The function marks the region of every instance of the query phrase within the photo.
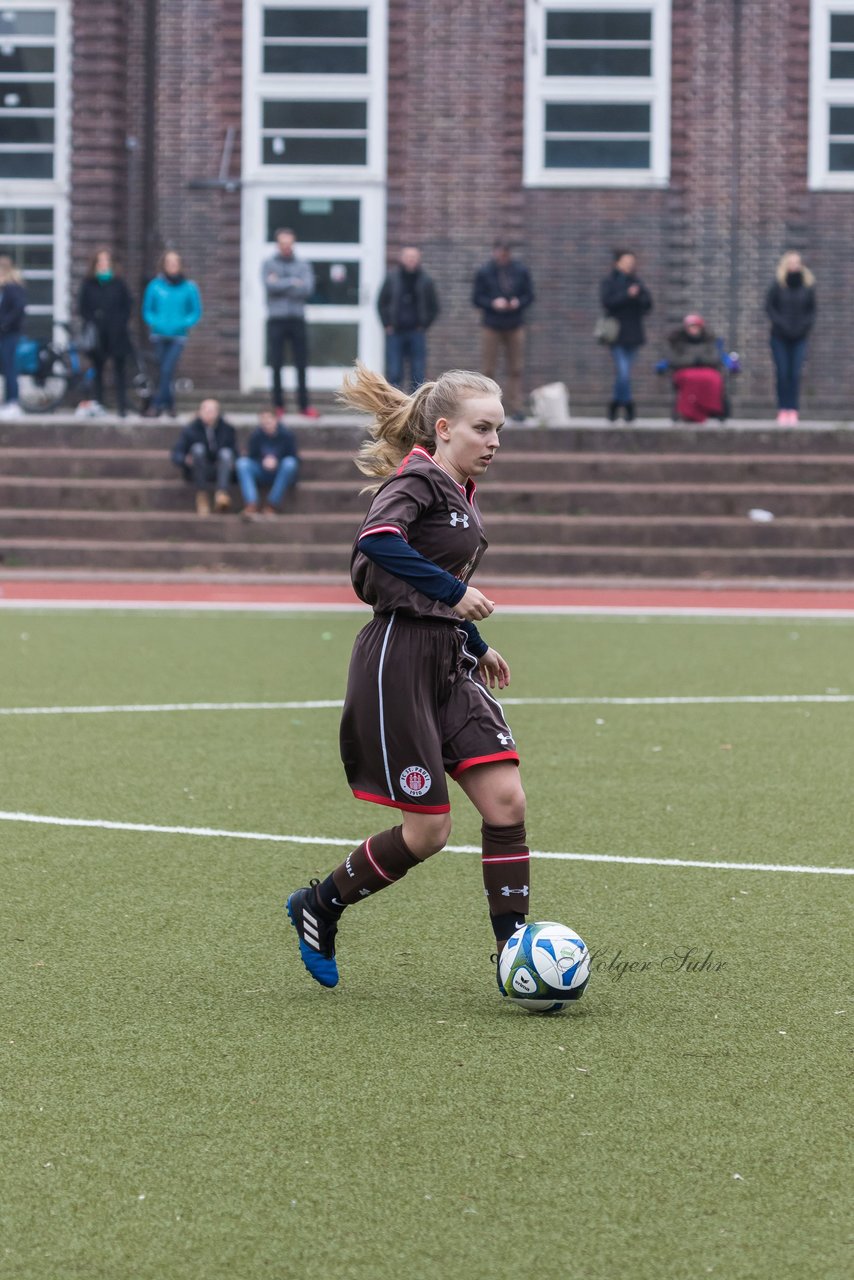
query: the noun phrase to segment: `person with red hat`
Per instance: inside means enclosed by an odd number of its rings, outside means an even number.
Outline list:
[[[673,380],[676,391],[675,419],[692,422],[705,422],[710,416],[722,419],[725,415],[724,398],[723,367],[718,341],[700,313],[689,313],[684,318],[681,325],[669,335],[667,359],[673,372]]]

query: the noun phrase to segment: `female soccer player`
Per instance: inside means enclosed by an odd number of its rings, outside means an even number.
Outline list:
[[[499,385],[475,372],[451,371],[407,395],[359,364],[340,397],[346,405],[369,411],[374,419],[356,462],[364,474],[381,479],[354,545],[350,572],[357,595],[374,609],[374,616],[355,640],[340,731],[341,756],[355,797],[401,810],[402,822],[365,840],[326,879],[291,893],[285,908],[299,936],[301,958],[312,977],[328,988],[338,984],[335,939],[340,915],[348,907],[394,883],[447,844],[451,828],[446,772],[457,782],[482,816],[483,879],[498,951],[526,918],[530,855],[526,844],[525,803],[514,740],[498,702],[487,690],[508,686],[511,672],[503,657],[481,638],[474,623],[492,614],[495,604],[468,583],[487,546],[475,497],[475,478],[486,472],[497,452],[504,416]]]

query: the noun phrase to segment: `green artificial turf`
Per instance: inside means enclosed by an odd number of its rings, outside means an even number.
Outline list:
[[[288,891],[338,862],[346,847],[46,825],[0,822],[0,1144],[0,1276],[21,1280],[242,1280],[323,1277],[502,1280],[541,1271],[591,1280],[784,1280],[807,1273],[830,1280],[847,1275],[843,1059],[850,1016],[847,877],[552,860],[533,862],[533,914],[575,926],[595,953],[591,986],[577,1007],[555,1018],[535,1018],[503,1005],[495,989],[478,858],[450,851],[344,917],[340,937],[341,987],[328,993],[303,972],[281,905]],[[523,757],[531,846],[538,850],[790,865],[842,866],[849,862],[854,704],[508,707]],[[393,822],[393,815],[351,800],[338,759],[336,709],[0,717],[0,810],[52,816],[354,840]],[[357,615],[15,614],[0,615],[0,707],[340,699]],[[497,617],[483,628],[513,666],[511,697],[851,693],[851,624],[814,621],[700,621]],[[453,844],[476,843],[479,823],[457,796]]]

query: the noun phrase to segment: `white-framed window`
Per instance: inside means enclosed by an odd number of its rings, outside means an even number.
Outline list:
[[[670,0],[527,0],[524,177],[526,186],[666,186],[669,176],[670,86]]]
[[[9,254],[23,275],[27,294],[26,332],[37,338],[49,336],[55,319],[64,319],[67,313],[68,263],[69,68],[70,28],[69,0],[21,0],[0,9],[0,253]]]
[[[56,296],[58,257],[57,248],[62,242],[57,209],[54,204],[13,204],[4,202],[0,208],[0,254],[9,254],[24,277],[27,296],[26,335],[42,340],[51,337],[56,310]]]
[[[811,23],[809,185],[811,189],[854,190],[854,0],[812,0]]]
[[[276,175],[292,179],[385,177],[386,31],[386,0],[244,0],[247,93],[244,98],[244,175],[267,180]]]
[[[244,118],[242,232],[241,385],[247,389],[266,385],[264,330],[265,305],[260,263],[275,250],[275,228],[288,226],[297,236],[296,254],[312,262],[316,290],[305,307],[309,330],[309,386],[320,390],[338,387],[343,372],[357,357],[376,368],[382,365],[382,331],[374,308],[384,269],[385,232],[387,0],[244,0]],[[288,369],[285,384],[294,381]]]

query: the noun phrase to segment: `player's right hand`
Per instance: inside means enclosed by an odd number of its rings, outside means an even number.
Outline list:
[[[465,593],[452,608],[463,620],[475,622],[487,617],[495,610],[495,604],[476,588],[468,586]]]

